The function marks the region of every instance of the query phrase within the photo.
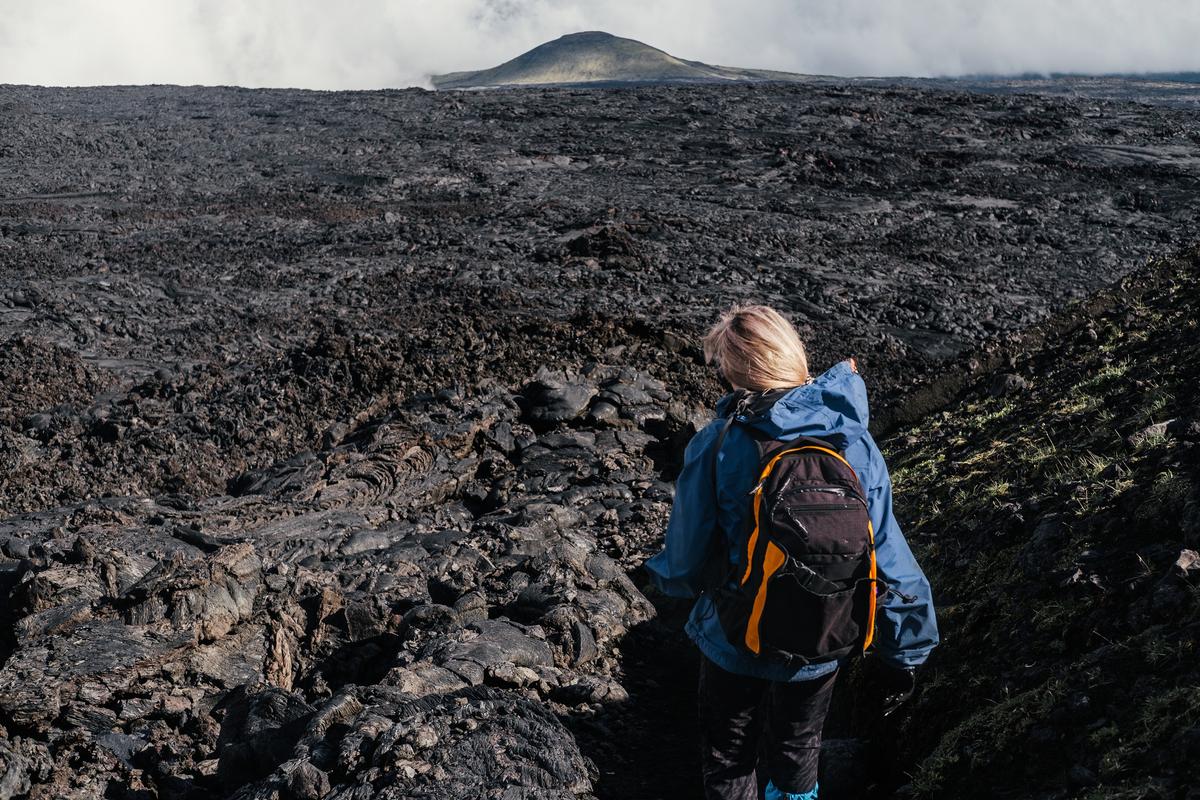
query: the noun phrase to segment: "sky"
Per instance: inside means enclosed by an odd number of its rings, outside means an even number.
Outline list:
[[[0,83],[55,85],[149,84],[156,83],[359,89],[429,85],[429,74],[494,66],[539,44],[570,32],[599,30],[638,39],[680,57],[724,65],[843,76],[893,75],[936,76],[1062,72],[1117,72],[1200,71],[1200,0],[0,0]]]

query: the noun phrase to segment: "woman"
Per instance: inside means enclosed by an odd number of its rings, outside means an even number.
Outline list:
[[[731,644],[719,621],[711,591],[714,574],[728,573],[746,547],[744,524],[757,478],[758,454],[750,428],[763,438],[786,441],[801,436],[820,438],[838,450],[854,470],[865,494],[875,538],[877,575],[892,590],[879,597],[873,651],[882,679],[884,713],[889,713],[912,693],[913,671],[939,642],[929,584],[916,562],[893,516],[889,474],[869,431],[866,389],[852,359],[838,364],[814,380],[810,379],[804,346],[790,322],[765,306],[748,306],[726,312],[704,339],[704,355],[731,388],[757,394],[759,411],[730,426],[719,418],[697,433],[687,447],[663,550],[646,563],[657,589],[673,597],[698,597],[686,629],[703,654],[699,692],[705,795],[712,800],[759,798],[757,773],[768,779],[763,795],[769,800],[816,800],[817,766],[823,725],[839,664],[837,660],[797,666],[768,652],[757,654]],[[736,400],[733,393],[717,403],[717,417],[728,417]]]

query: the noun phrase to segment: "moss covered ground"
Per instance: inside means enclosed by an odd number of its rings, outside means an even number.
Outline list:
[[[892,725],[906,795],[924,798],[1200,798],[1200,560],[1190,563],[1200,537],[1200,250],[1152,263],[1088,305],[1070,309],[1035,351],[1011,353],[999,374],[986,379],[947,409],[890,436],[882,445],[891,467],[901,523],[933,585],[944,641],[922,672],[920,694]]]

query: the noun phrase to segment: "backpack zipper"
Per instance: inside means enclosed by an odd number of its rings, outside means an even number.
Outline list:
[[[853,499],[866,506],[865,500],[855,492],[844,487],[828,485],[824,486],[804,487],[789,488],[788,492],[802,492],[832,494]],[[753,496],[761,491],[765,484],[765,480],[759,483],[747,493],[747,496]]]
[[[858,504],[813,504],[803,506],[803,511],[800,513],[815,512],[830,512],[844,510],[849,510],[858,508]]]
[[[833,494],[853,499],[862,502],[862,498],[856,493],[851,490],[844,487],[829,485],[824,486],[804,487],[789,488],[788,492],[799,492]]]

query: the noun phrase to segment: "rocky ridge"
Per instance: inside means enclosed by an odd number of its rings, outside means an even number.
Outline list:
[[[1200,295],[1200,252],[1193,250],[1161,261],[1089,302],[1091,306],[1061,320],[1057,335],[1040,346],[1010,353],[1011,360],[946,409],[900,431],[886,442],[901,520],[936,590],[945,641],[924,670],[921,695],[876,741],[890,743],[886,762],[901,766],[909,797],[957,797],[981,791],[998,798],[1189,797],[1200,773],[1197,649],[1200,643],[1200,365],[1197,348]]]

